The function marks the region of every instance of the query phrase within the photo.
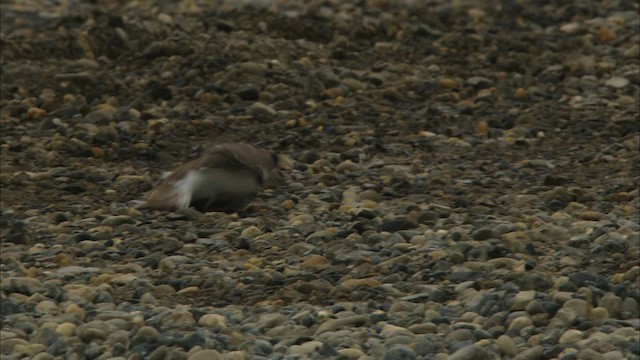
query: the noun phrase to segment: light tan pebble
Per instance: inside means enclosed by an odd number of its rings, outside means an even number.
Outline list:
[[[631,96],[623,95],[617,99],[618,104],[622,105],[623,106],[629,106],[634,104],[635,103],[635,99]],[[620,194],[624,192],[622,192],[618,194],[618,196],[623,202],[626,197],[622,196],[621,198]]]
[[[434,360],[447,360],[451,357],[448,354],[444,353],[438,353],[434,356]]]
[[[39,353],[41,353],[47,349],[46,345],[40,344],[30,344],[25,346],[19,345],[15,346],[14,352],[32,356],[30,359],[35,360],[38,358],[43,358],[40,356],[33,356]],[[48,354],[44,354],[51,356],[47,359],[51,359],[54,357]]]
[[[72,323],[63,323],[57,326],[55,330],[55,332],[61,335],[66,336],[70,336],[74,335],[76,329],[76,325]]]
[[[334,169],[339,173],[346,173],[360,171],[360,165],[355,163],[348,159],[335,166],[337,167]]]
[[[602,354],[603,358],[603,360],[625,360],[627,359],[620,350],[612,350]]]
[[[379,208],[379,204],[377,202],[368,200],[363,200],[360,204],[361,207],[367,209],[377,209]]]
[[[414,324],[407,327],[407,331],[408,330],[415,334],[425,334],[436,333],[437,331],[437,327],[435,324],[431,323],[421,323],[417,324]]]
[[[404,328],[397,326],[389,324],[386,324],[382,329],[380,333],[380,335],[387,339],[390,338],[398,336],[406,336],[410,338],[414,338],[415,334],[408,330]]]
[[[580,262],[576,259],[570,256],[563,256],[559,261],[560,265],[564,267],[572,267],[577,266]]]
[[[146,292],[141,296],[139,301],[141,305],[147,305],[154,306],[158,305],[158,301],[155,297],[151,292]]]
[[[162,23],[166,25],[172,25],[173,23],[173,19],[170,15],[163,13],[161,13],[157,15],[157,20]]]
[[[605,81],[605,85],[616,88],[622,88],[626,87],[629,83],[630,82],[628,79],[620,77],[613,77]]]
[[[342,202],[347,204],[352,203],[358,202],[360,199],[359,195],[354,191],[350,190],[347,190],[343,192],[342,197]]]
[[[249,226],[241,232],[241,237],[253,238],[257,236],[262,234],[262,230],[256,226]]]
[[[492,96],[495,90],[494,88],[486,88],[488,89],[483,89],[477,92],[476,97],[477,99],[486,98]]]
[[[294,226],[302,224],[315,223],[315,219],[313,215],[307,214],[302,214],[294,217],[289,221],[289,225]]]
[[[640,266],[635,266],[632,268],[624,274],[623,279],[628,281],[633,282],[639,277],[640,273]]]
[[[0,343],[0,349],[3,355],[5,355],[13,353],[16,349],[16,348],[21,347],[28,346],[29,342],[23,339],[17,338],[12,338],[4,340]]]
[[[480,339],[474,344],[476,345],[484,348],[490,346],[492,343],[492,341],[488,339]]]
[[[511,310],[521,310],[525,309],[528,303],[535,299],[535,291],[533,290],[524,290],[526,291],[521,291],[517,293],[514,297],[512,301],[513,304]]]
[[[632,327],[621,327],[623,328],[619,328],[609,335],[614,336],[615,336],[628,340],[634,339],[632,340],[637,341],[638,333],[638,331]]]
[[[51,314],[53,314],[58,313],[59,309],[58,305],[56,304],[52,301],[48,300],[43,300],[45,301],[40,301],[36,306],[35,308],[36,312]]]
[[[554,326],[561,327],[566,327],[573,323],[577,317],[576,313],[572,309],[566,308],[562,308],[557,311],[553,319],[550,324]]]
[[[198,320],[198,324],[205,327],[212,328],[219,326],[226,328],[227,326],[226,322],[226,318],[224,316],[217,314],[205,314]]]
[[[611,317],[616,318],[619,316],[622,307],[622,303],[623,303],[621,298],[611,293],[607,293],[599,300],[598,306],[606,309]]]
[[[511,324],[509,326],[508,331],[513,331],[520,332],[518,331],[533,324],[531,319],[527,316],[522,316],[516,318],[512,320]]]
[[[581,212],[580,218],[584,220],[595,221],[601,220],[603,216],[603,214],[599,212],[593,211],[586,211],[582,213]]]
[[[139,327],[145,326],[144,317],[140,316],[134,316],[132,320],[130,321],[134,324]]]
[[[609,313],[607,309],[603,307],[594,307],[590,312],[590,318],[595,322],[601,322],[610,318]]]
[[[467,14],[469,18],[475,22],[477,22],[482,21],[486,16],[486,12],[478,8],[471,8],[467,10]]]
[[[589,309],[589,305],[586,300],[580,299],[569,299],[571,300],[567,300],[563,305],[563,308],[571,309],[575,312],[577,316],[581,317],[585,317],[588,315],[590,308]]]
[[[564,212],[559,211],[552,214],[551,217],[553,220],[560,221],[564,221],[569,220],[572,218],[571,215],[568,214]]]
[[[638,301],[631,297],[628,297],[623,300],[620,317],[623,319],[632,319],[637,317],[640,312],[640,306],[638,303]]]
[[[568,34],[572,34],[579,30],[582,26],[580,23],[576,22],[571,22],[573,23],[568,23],[560,26],[559,29],[562,32]]]
[[[450,137],[447,142],[448,144],[465,148],[470,148],[473,146],[468,142],[466,141],[456,137]]]
[[[294,119],[290,119],[286,121],[285,124],[286,127],[291,128],[298,126],[298,122]]]
[[[221,360],[243,360],[247,359],[247,356],[245,351],[239,350],[238,351],[234,351],[228,352],[222,355]]]
[[[79,320],[84,321],[86,314],[85,310],[78,305],[76,304],[70,304],[64,308],[64,313],[72,315],[78,319]]]
[[[338,357],[346,359],[350,360],[354,360],[364,358],[366,357],[366,355],[362,350],[355,348],[344,348],[346,349],[341,349],[337,350],[340,355]]]
[[[511,337],[504,335],[502,335],[496,339],[496,344],[499,350],[504,354],[511,357],[515,356],[518,352],[518,350],[517,346]]]
[[[611,280],[613,284],[618,284],[622,283],[625,280],[624,277],[625,274],[621,273],[618,273],[613,275]]]
[[[260,269],[260,267],[253,264],[249,262],[245,262],[243,265],[243,268],[248,271],[259,271]]]
[[[436,260],[444,259],[444,258],[448,257],[448,253],[442,250],[436,250],[428,253],[431,258],[431,259]]]
[[[571,294],[574,294],[570,292],[558,291],[552,294],[552,298],[556,303],[563,304],[567,301],[571,299],[573,295]]]
[[[194,293],[199,291],[200,289],[199,287],[195,286],[189,286],[191,287],[186,287],[176,292],[177,295],[180,295]]]
[[[558,341],[559,344],[569,343],[573,343],[577,342],[581,340],[583,336],[583,334],[580,330],[570,329],[566,331],[560,337]]]
[[[585,205],[575,202],[570,202],[565,208],[563,211],[572,214],[576,214],[581,213],[587,211],[587,207]]]
[[[330,261],[323,256],[319,255],[313,255],[306,257],[302,264],[302,267],[306,269],[313,270],[319,270],[329,268],[331,265]]]
[[[605,333],[599,331],[595,331],[589,335],[588,338],[590,340],[597,341],[601,341],[606,342],[608,338],[609,340],[609,335]]]
[[[192,353],[189,350],[189,355],[188,360],[220,360],[222,359],[220,354],[218,351],[211,349],[206,349],[204,350],[196,351]]]
[[[332,313],[328,311],[324,310],[319,310],[317,314],[317,316],[319,320],[323,320],[328,319],[332,317]]]

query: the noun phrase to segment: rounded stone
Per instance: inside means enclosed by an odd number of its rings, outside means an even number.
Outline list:
[[[413,360],[417,359],[415,352],[411,349],[407,347],[403,346],[396,346],[387,351],[384,355],[383,360]]]
[[[518,349],[516,344],[512,339],[511,337],[504,335],[503,335],[497,338],[496,340],[496,344],[499,350],[504,354],[511,357],[515,356],[518,352]]]
[[[199,320],[198,319],[198,324],[205,327],[212,328],[219,326],[225,328],[227,327],[226,323],[226,319],[224,316],[217,314],[206,314],[202,316],[201,316]]]
[[[610,293],[608,293],[599,300],[598,306],[607,309],[610,316],[615,318],[619,316],[621,311],[623,302],[621,298]]]
[[[63,323],[57,326],[55,332],[63,336],[72,336],[75,332],[77,326],[75,324],[66,322],[68,323]]]
[[[160,334],[157,329],[151,326],[143,326],[140,327],[131,341],[133,347],[134,346],[139,344],[150,343],[155,343],[158,338]]]
[[[510,332],[519,333],[520,330],[533,324],[531,318],[527,316],[521,316],[514,319],[513,320],[509,326],[508,331]]]
[[[562,344],[567,343],[575,343],[581,340],[583,336],[583,334],[580,330],[570,329],[566,331],[559,337],[558,343]]]
[[[190,360],[218,360],[222,359],[221,355],[218,351],[211,349],[206,349],[194,353],[190,355],[187,359]]]
[[[494,357],[483,347],[476,345],[471,345],[462,348],[454,352],[447,360],[490,360]]]

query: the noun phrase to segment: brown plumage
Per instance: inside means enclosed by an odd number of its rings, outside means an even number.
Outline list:
[[[254,147],[250,145],[237,143],[228,143],[214,146],[206,151],[202,156],[181,166],[168,176],[154,189],[150,192],[146,199],[139,207],[163,210],[174,210],[192,206],[201,211],[236,211],[244,209],[261,188],[271,171],[279,167],[278,156],[268,150]]]

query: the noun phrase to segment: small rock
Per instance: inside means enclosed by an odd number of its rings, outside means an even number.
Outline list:
[[[336,172],[341,173],[355,172],[360,171],[360,165],[355,163],[350,160],[347,159],[342,162],[335,167]]]
[[[259,102],[255,102],[255,103],[251,105],[248,109],[249,114],[250,114],[255,117],[260,118],[270,118],[276,115],[276,111],[272,108],[269,106]]]
[[[458,350],[449,356],[448,360],[489,360],[493,359],[490,353],[483,347],[476,345],[470,345]]]
[[[616,88],[621,88],[625,87],[629,84],[629,80],[625,78],[619,77],[613,77],[605,81],[605,85]]]
[[[497,339],[496,340],[496,344],[499,350],[504,354],[508,356],[513,357],[518,353],[518,349],[517,346],[510,336],[502,335]]]
[[[456,87],[457,87],[457,83],[455,80],[448,78],[440,78],[439,81],[440,86],[445,89],[452,89]]]
[[[205,327],[212,328],[219,326],[225,328],[227,327],[226,322],[226,320],[224,316],[217,314],[206,314],[202,316],[201,316],[199,320],[198,319],[198,324]]]
[[[134,346],[140,344],[146,344],[155,343],[159,336],[159,332],[154,327],[148,326],[142,326],[136,333],[134,337],[133,337],[131,341],[131,345]]]
[[[220,360],[221,356],[219,352],[215,350],[211,349],[205,349],[192,354],[188,357],[188,360]]]
[[[558,343],[562,344],[567,343],[575,343],[581,340],[583,335],[581,331],[573,329],[568,329],[570,330],[565,331],[560,338],[559,337]]]
[[[365,316],[361,315],[355,315],[343,318],[326,320],[316,329],[315,334],[316,336],[326,331],[335,331],[342,328],[363,326],[368,323],[369,319]]]
[[[384,354],[383,360],[413,360],[417,359],[415,351],[407,347],[403,346],[394,346]]]

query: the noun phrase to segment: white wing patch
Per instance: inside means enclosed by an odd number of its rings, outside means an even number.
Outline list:
[[[175,204],[176,208],[181,209],[188,208],[195,192],[199,190],[205,183],[206,178],[200,170],[191,170],[181,179],[173,184],[173,192],[175,196]]]

